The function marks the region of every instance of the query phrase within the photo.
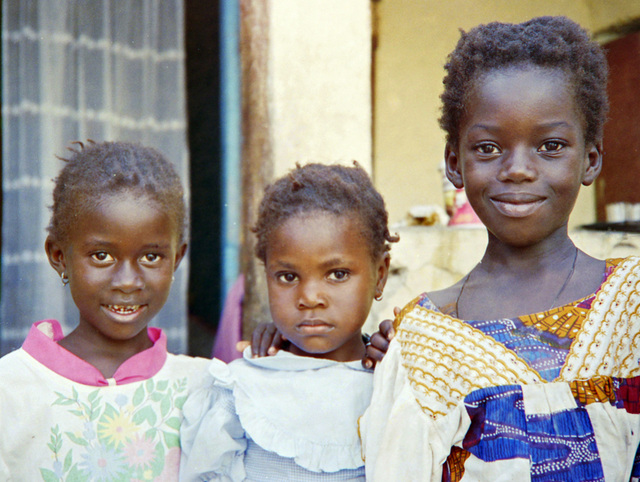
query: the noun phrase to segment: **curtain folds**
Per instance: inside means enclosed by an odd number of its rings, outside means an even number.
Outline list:
[[[2,4],[2,213],[2,282],[0,296],[0,354],[19,348],[32,322],[46,318],[58,318],[67,334],[76,325],[78,316],[70,294],[47,262],[44,249],[53,179],[63,164],[54,155],[63,156],[69,143],[76,140],[120,140],[135,141],[160,149],[176,166],[188,190],[188,157],[186,141],[183,0],[4,0]],[[186,300],[188,265],[186,258],[179,269],[167,304],[153,323],[167,331],[170,352],[186,352]]]

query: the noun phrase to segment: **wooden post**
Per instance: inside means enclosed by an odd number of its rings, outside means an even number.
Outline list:
[[[245,295],[243,303],[243,339],[249,339],[257,322],[271,320],[266,297],[266,285],[262,265],[254,255],[255,237],[250,228],[255,224],[257,208],[263,193],[264,186],[272,180],[273,165],[268,103],[268,58],[269,36],[268,0],[241,0],[241,40],[240,44],[242,79],[242,118],[243,140],[242,186],[243,196],[242,243],[240,264],[245,277]]]

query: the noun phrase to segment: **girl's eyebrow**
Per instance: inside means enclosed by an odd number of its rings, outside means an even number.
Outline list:
[[[83,245],[86,249],[97,248],[111,248],[117,245],[112,242],[97,238],[95,239],[91,239],[83,243]],[[149,243],[140,247],[141,250],[150,249],[168,249],[171,245],[170,243],[166,243],[162,244],[158,243]]]
[[[89,248],[107,247],[107,248],[112,246],[114,244],[107,241],[102,240],[99,238],[95,238],[85,241],[83,244],[84,247]]]
[[[273,267],[280,269],[282,268],[292,270],[296,269],[294,265],[285,261],[279,260],[275,260],[272,264],[274,265]],[[271,263],[268,263],[268,266],[271,265]]]
[[[339,265],[343,265],[347,263],[344,258],[338,257],[334,257],[324,261],[320,264],[320,268],[325,269]],[[288,269],[293,270],[297,269],[295,265],[286,261],[279,260],[275,260],[273,263],[274,267]]]
[[[536,128],[545,130],[550,129],[561,127],[565,127],[570,128],[574,127],[573,124],[563,120],[561,121],[556,121],[540,124]],[[505,129],[502,126],[480,123],[472,125],[469,129],[470,131],[475,129],[484,130],[491,132],[498,132],[502,130],[509,130],[509,128]]]
[[[346,262],[343,258],[339,257],[334,257],[322,262],[320,266],[325,269],[332,267],[334,267],[337,265],[342,265],[346,264]]]
[[[546,123],[536,126],[542,129],[551,129],[561,127],[571,128],[575,126],[574,125],[566,121],[556,121],[552,122]]]

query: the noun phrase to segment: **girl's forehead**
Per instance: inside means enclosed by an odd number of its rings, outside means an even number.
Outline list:
[[[93,212],[97,214],[106,208],[113,210],[121,211],[125,215],[133,215],[142,210],[147,212],[150,210],[161,212],[169,216],[173,215],[172,211],[169,206],[162,203],[156,198],[148,193],[135,190],[125,190],[118,192],[113,192],[105,193],[96,198],[94,202],[86,202],[87,212]]]
[[[114,192],[104,193],[92,200],[88,198],[81,206],[77,213],[78,220],[87,217],[91,217],[101,219],[116,219],[121,218],[124,222],[133,219],[138,219],[142,220],[152,215],[165,219],[167,224],[177,231],[180,229],[180,223],[175,218],[175,213],[169,207],[162,204],[156,198],[149,194],[135,190],[125,190],[118,192]]]
[[[496,118],[503,114],[512,114],[520,117],[534,115],[553,118],[558,121],[567,119],[576,120],[579,127],[584,129],[584,115],[578,104],[571,77],[561,69],[526,66],[515,68],[490,70],[477,80],[466,99],[466,110],[462,120],[462,126],[469,122],[475,122],[478,116]]]
[[[517,64],[495,68],[479,72],[469,91],[470,94],[477,93],[477,90],[491,86],[495,88],[503,89],[506,87],[517,87],[525,85],[530,88],[540,86],[540,80],[551,82],[558,86],[564,86],[565,94],[574,95],[574,88],[571,75],[563,69],[556,67],[549,67],[539,66],[525,63],[523,64]]]
[[[110,191],[98,194],[96,197],[96,205],[117,202],[141,202],[151,204],[159,204],[157,200],[148,193],[142,190],[136,189],[124,189],[119,191]]]
[[[334,233],[349,233],[357,236],[362,239],[362,242],[366,242],[367,238],[366,233],[366,227],[360,215],[356,212],[352,212],[336,213],[329,211],[315,209],[312,211],[308,211],[301,213],[295,214],[285,219],[273,228],[272,235],[268,237],[269,242],[273,242],[274,235],[286,236],[290,233],[296,232],[301,233],[311,233],[315,231],[330,231]]]
[[[325,225],[332,225],[344,227],[361,226],[362,222],[359,215],[355,212],[343,213],[339,213],[318,209],[294,214],[285,219],[279,224],[278,228],[290,229],[293,226],[298,226],[303,225],[308,226],[312,226],[320,224]]]

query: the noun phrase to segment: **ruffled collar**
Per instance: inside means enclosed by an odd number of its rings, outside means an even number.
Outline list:
[[[288,458],[293,458],[298,465],[315,472],[335,472],[345,469],[353,469],[363,466],[357,422],[370,403],[372,391],[372,372],[363,368],[360,361],[344,362],[299,356],[283,351],[272,357],[252,358],[249,350],[244,352],[244,358],[231,363],[229,367],[230,383],[226,386],[233,389],[237,413],[247,435],[262,448]]]
[[[363,368],[360,360],[348,362],[340,362],[328,359],[311,357],[299,356],[283,350],[279,351],[275,356],[257,357],[253,358],[251,347],[247,347],[243,352],[243,359],[251,365],[265,369],[289,371],[296,371],[315,370],[333,366],[341,366],[349,369],[368,372],[369,370]]]

